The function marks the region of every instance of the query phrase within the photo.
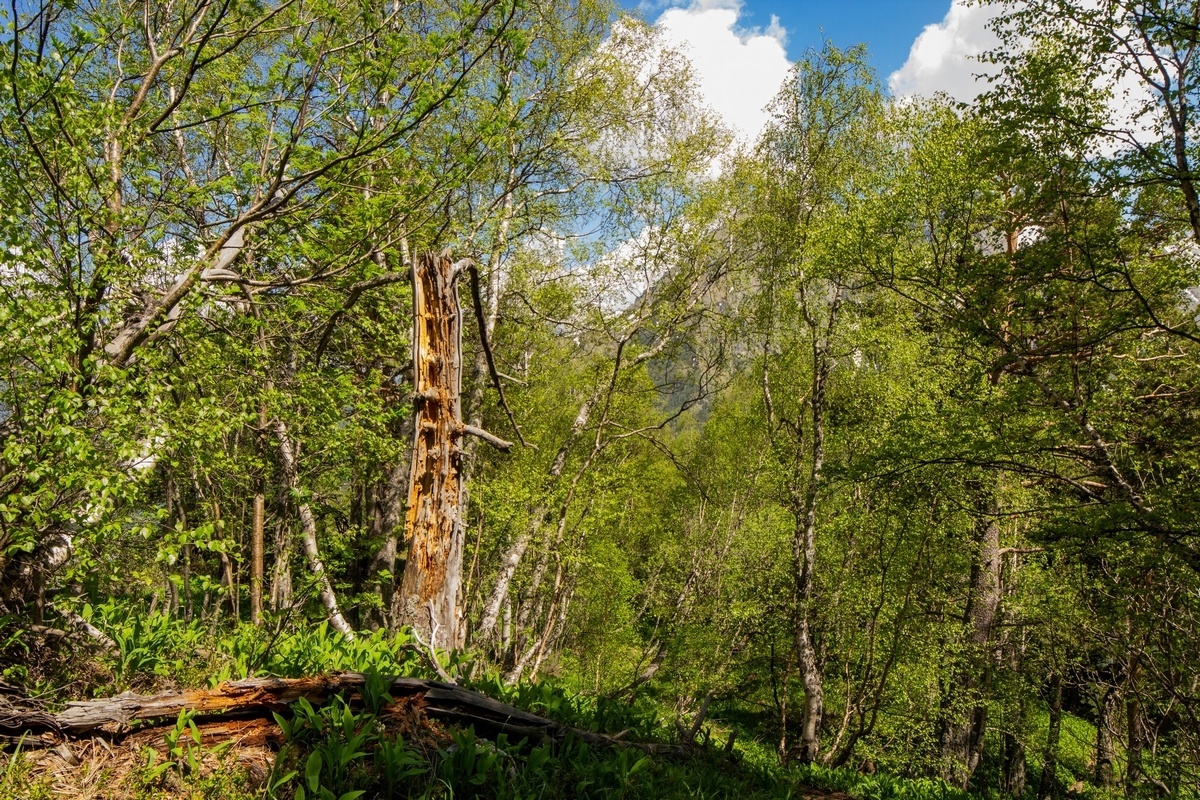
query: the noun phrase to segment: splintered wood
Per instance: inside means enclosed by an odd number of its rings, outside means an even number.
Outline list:
[[[302,678],[254,678],[224,683],[212,689],[200,689],[145,695],[126,693],[110,698],[72,702],[59,714],[49,714],[29,704],[13,704],[4,716],[3,739],[29,747],[47,748],[81,738],[96,737],[111,741],[131,741],[153,746],[155,737],[145,729],[174,723],[181,710],[193,711],[205,745],[231,740],[257,746],[281,741],[279,729],[269,719],[272,711],[285,712],[288,705],[302,698],[318,706],[339,693],[351,704],[360,705],[366,677],[358,672],[337,674]],[[576,728],[527,712],[460,686],[415,678],[394,678],[387,687],[393,701],[384,711],[381,718],[407,727],[409,732],[428,728],[427,721],[473,728],[484,735],[506,734],[514,741],[524,739],[531,743],[572,736],[592,744],[631,746],[655,753],[686,755],[697,750],[692,744],[673,745],[654,743],[626,743],[615,737]]]
[[[461,419],[461,312],[456,288],[461,269],[444,254],[428,254],[416,260],[413,272],[413,346],[415,430],[406,526],[409,549],[401,585],[400,620],[418,632],[432,647],[461,648],[463,632],[459,616],[463,559],[462,492],[462,438],[465,430]]]

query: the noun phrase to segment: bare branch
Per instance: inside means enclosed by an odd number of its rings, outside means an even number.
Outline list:
[[[478,269],[473,261],[467,260],[465,266],[469,273],[473,305],[482,346],[485,356],[490,376],[499,396],[499,400],[521,445],[525,447],[529,447],[521,432],[505,396],[500,376],[495,365],[494,357],[488,335],[488,327],[485,319],[480,289],[480,283]]]
[[[481,428],[468,424],[464,424],[461,429],[463,434],[474,436],[481,439],[501,451],[508,452],[514,446],[513,443],[502,439]]]

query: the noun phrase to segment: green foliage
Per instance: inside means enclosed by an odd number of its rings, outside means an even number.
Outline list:
[[[347,671],[378,675],[435,677],[424,655],[404,632],[391,634],[382,630],[347,638],[323,623],[301,630],[271,632],[245,624],[231,631],[210,632],[197,621],[190,623],[163,613],[143,615],[126,606],[111,601],[94,609],[85,605],[82,616],[92,621],[118,645],[110,663],[118,685],[126,686],[161,679],[187,684],[204,683],[210,685],[255,675],[293,677]],[[387,702],[382,684],[366,689],[374,707]],[[459,670],[459,657],[450,657],[449,669]]]
[[[887,98],[861,47],[825,46],[802,57],[772,105],[763,137],[737,151],[702,103],[687,59],[606,0],[254,2],[221,5],[13,4],[0,35],[0,385],[0,663],[5,681],[58,704],[69,696],[349,670],[367,673],[363,711],[302,703],[277,718],[289,741],[265,792],[274,797],[788,797],[812,785],[866,799],[1031,795],[1042,775],[1058,793],[1196,796],[1200,789],[1200,656],[1200,368],[1200,195],[1194,182],[1199,96],[1195,1],[1000,3],[996,82],[975,106]],[[475,266],[457,278],[464,303],[461,422],[522,441],[503,454],[456,430],[451,450],[467,500],[445,565],[409,561],[405,533],[413,417],[412,257],[445,249]],[[739,737],[740,767],[709,752],[689,764],[565,743],[513,742],[457,729],[438,742],[406,741],[386,731],[387,677],[444,672],[501,700],[573,725],[649,742]],[[428,599],[404,596],[404,571],[438,570],[461,582],[459,652],[435,652],[407,629]],[[144,767],[145,793],[242,791],[234,778],[203,774],[195,721],[181,715],[167,735],[167,760]],[[44,791],[19,752],[6,762],[2,791],[21,796]],[[1132,80],[1133,118],[1117,118],[1111,100]],[[262,608],[250,611],[254,567],[263,570]]]
[[[481,738],[473,729],[452,730],[448,741],[431,753],[379,728],[370,710],[354,713],[338,698],[319,709],[302,700],[292,707],[292,718],[277,717],[288,739],[269,784],[271,797],[340,798],[346,796],[432,798],[466,797],[505,798],[580,796],[602,798],[784,798],[801,796],[801,786],[843,792],[862,800],[962,800],[969,796],[938,781],[904,779],[817,767],[781,768],[756,744],[744,753],[743,760],[730,760],[713,753],[685,761],[650,756],[635,747],[593,748],[570,737],[560,743],[511,742],[502,734],[493,739]],[[550,715],[577,725],[584,700],[558,689],[559,708],[570,716]],[[645,714],[636,727],[663,735],[666,730]],[[522,684],[527,689],[516,697],[547,696],[535,687]]]
[[[81,617],[87,621],[93,621],[117,644],[118,654],[112,669],[118,683],[127,683],[133,676],[159,676],[176,675],[183,678],[187,659],[205,638],[199,624],[183,622],[161,612],[145,616],[129,608],[110,601],[94,609],[88,604],[82,608]]]
[[[234,745],[234,741],[226,741],[212,748],[203,747],[201,734],[195,722],[196,712],[184,709],[180,711],[174,727],[165,733],[166,757],[162,763],[157,763],[158,755],[156,749],[146,747],[147,763],[142,777],[149,783],[157,782],[170,770],[175,770],[181,775],[199,775],[204,755],[209,754],[218,757]]]

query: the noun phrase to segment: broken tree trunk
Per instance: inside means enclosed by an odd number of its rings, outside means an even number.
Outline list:
[[[215,722],[240,731],[237,720],[266,719],[302,698],[318,706],[337,693],[358,704],[367,677],[359,673],[341,673],[324,676],[288,679],[278,678],[255,678],[223,683],[215,688],[146,695],[124,693],[115,697],[69,703],[64,711],[51,715],[29,703],[0,694],[0,738],[11,743],[23,738],[23,747],[54,746],[64,740],[99,735],[118,740],[133,731],[173,723],[184,710],[195,712],[194,720],[202,727]],[[631,746],[656,754],[687,756],[698,749],[691,744],[627,743],[616,737],[567,726],[499,702],[483,694],[454,685],[415,678],[395,678],[388,691],[395,701],[415,704],[428,718],[460,726],[472,726],[483,735],[507,734],[512,740],[527,739],[531,745],[571,735],[596,746]]]
[[[399,621],[412,627],[435,648],[459,648],[463,643],[460,609],[464,535],[462,513],[463,496],[462,473],[461,369],[461,313],[456,289],[460,268],[445,254],[426,254],[415,261],[413,271],[413,346],[415,426],[406,527],[409,551],[400,588]]]

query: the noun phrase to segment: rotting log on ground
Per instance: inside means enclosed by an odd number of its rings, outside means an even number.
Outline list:
[[[96,736],[122,740],[130,733],[175,722],[181,710],[195,712],[194,721],[206,729],[215,722],[225,725],[211,728],[212,742],[243,736],[266,742],[276,735],[260,725],[249,725],[250,720],[265,720],[303,697],[317,706],[339,693],[353,704],[360,703],[366,676],[360,673],[341,673],[323,676],[298,678],[255,678],[223,683],[217,687],[146,695],[124,693],[114,697],[68,703],[64,710],[53,715],[32,707],[12,706],[4,716],[3,738],[11,742],[23,737],[25,747],[49,747],[68,740]],[[390,685],[389,694],[398,701],[421,712],[428,719],[462,727],[472,726],[483,735],[507,734],[512,740],[527,739],[531,744],[573,736],[594,746],[631,746],[657,755],[688,756],[700,749],[696,745],[626,742],[616,737],[564,725],[505,704],[480,693],[450,684],[414,678],[395,678]]]

